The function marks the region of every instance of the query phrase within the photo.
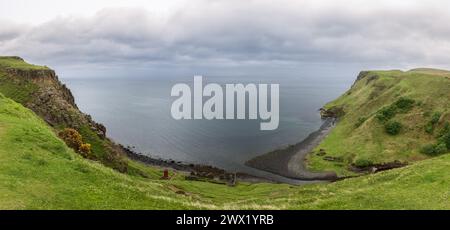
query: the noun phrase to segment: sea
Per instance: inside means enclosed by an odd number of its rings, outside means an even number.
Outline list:
[[[174,120],[171,115],[171,106],[176,97],[171,97],[171,88],[178,83],[185,83],[193,86],[193,76],[182,75],[178,76],[126,76],[109,78],[101,77],[78,78],[74,77],[61,79],[71,90],[76,99],[76,103],[83,112],[91,115],[93,119],[107,127],[107,135],[115,141],[151,157],[188,163],[205,164],[218,167],[233,172],[243,172],[266,177],[268,173],[247,167],[244,163],[249,159],[276,149],[300,142],[312,132],[318,129],[323,122],[319,114],[319,109],[328,102],[336,98],[347,90],[355,78],[354,74],[339,76],[328,74],[319,76],[315,75],[294,75],[279,77],[245,75],[233,76],[203,76],[204,83],[233,84],[279,84],[280,90],[280,120],[278,129],[269,131],[260,131],[260,120]]]

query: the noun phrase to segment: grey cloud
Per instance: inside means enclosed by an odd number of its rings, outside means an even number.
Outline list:
[[[348,5],[331,2],[326,5],[316,6],[314,1],[196,1],[195,3],[181,8],[173,13],[167,18],[159,18],[142,9],[128,8],[104,9],[89,18],[60,17],[40,25],[23,29],[12,23],[0,22],[0,53],[20,55],[33,59],[48,60],[61,63],[82,62],[124,63],[132,62],[184,64],[200,62],[216,64],[232,63],[301,62],[372,62],[383,63],[400,62],[447,63],[450,57],[450,27],[446,26],[450,18],[448,3],[438,2],[444,6],[433,5],[431,1],[408,8],[379,6],[371,8],[350,5],[355,1],[347,1]]]
[[[0,20],[0,42],[7,41],[14,39],[18,37],[22,34],[27,30],[27,26],[19,24],[14,23],[10,21]]]

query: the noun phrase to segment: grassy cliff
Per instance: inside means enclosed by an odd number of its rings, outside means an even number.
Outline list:
[[[354,175],[349,169],[353,166],[367,166],[397,161],[407,163],[413,162],[449,152],[449,148],[444,148],[444,137],[448,139],[450,116],[450,72],[442,70],[426,69],[415,69],[406,72],[400,71],[370,71],[362,72],[352,87],[344,95],[324,106],[330,111],[341,111],[340,121],[337,126],[308,159],[309,166],[314,170],[334,170],[343,175]]]

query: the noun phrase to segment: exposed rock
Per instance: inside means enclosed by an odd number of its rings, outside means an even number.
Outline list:
[[[361,167],[359,167],[353,164],[349,167],[349,170],[355,172],[362,173],[366,172],[367,173],[375,173],[392,169],[404,167],[408,165],[408,163],[404,162],[397,161],[393,161],[393,162],[382,163],[378,164],[373,164],[369,166]]]
[[[337,118],[341,117],[345,115],[345,112],[343,108],[341,107],[335,106],[329,109],[326,109],[322,108],[319,110],[321,115],[322,119],[329,118]]]
[[[43,118],[48,123],[53,126],[63,125],[68,127],[79,128],[84,125],[89,127],[100,137],[104,139],[106,136],[106,128],[101,124],[94,122],[89,115],[84,114],[79,111],[72,93],[67,87],[59,81],[58,77],[53,70],[49,69],[36,70],[32,69],[23,69],[7,68],[6,70],[7,74],[19,80],[30,81],[39,87],[38,88],[29,101],[24,105]]]

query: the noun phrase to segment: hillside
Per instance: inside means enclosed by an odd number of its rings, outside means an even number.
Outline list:
[[[450,72],[442,70],[428,69],[416,69],[405,72],[399,71],[369,71],[361,72],[353,86],[342,96],[326,105],[325,109],[341,116],[337,126],[309,157],[308,162],[310,168],[317,171],[326,170],[335,170],[341,175],[355,175],[351,168],[396,162],[411,163],[449,152],[450,146],[449,142],[450,102]]]
[[[120,173],[102,165],[80,157],[59,140],[48,125],[27,109],[0,94],[0,209],[223,209],[397,209],[449,209],[448,188],[450,184],[450,154],[425,161],[404,168],[329,184],[318,184],[299,187],[281,184],[250,184],[242,183],[234,187],[204,182],[188,181],[180,174],[169,181],[159,179],[162,173],[160,169],[148,167],[132,162],[150,175],[149,179]]]

